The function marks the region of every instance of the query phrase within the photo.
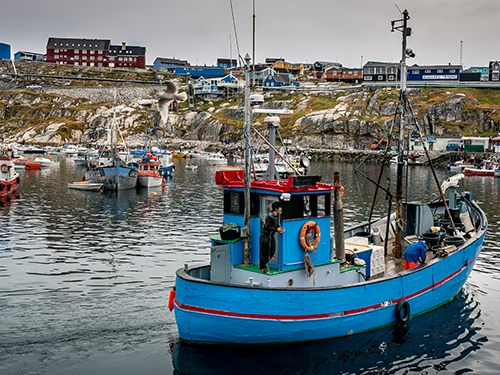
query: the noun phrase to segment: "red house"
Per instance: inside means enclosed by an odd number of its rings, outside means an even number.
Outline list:
[[[49,38],[47,46],[46,62],[60,64],[82,66],[133,68],[145,69],[146,65],[146,47],[128,46],[124,42],[120,45],[111,45],[111,40],[99,39],[79,39]]]

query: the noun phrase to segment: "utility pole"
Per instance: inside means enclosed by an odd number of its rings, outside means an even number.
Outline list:
[[[252,87],[255,87],[255,0],[253,0],[253,50],[252,69]]]
[[[463,48],[463,41],[460,41],[460,66],[462,66],[462,58],[463,54],[462,56]]]
[[[402,249],[401,245],[403,222],[402,214],[403,196],[403,170],[404,166],[403,153],[403,134],[405,114],[406,82],[406,57],[414,57],[415,55],[411,49],[407,48],[407,42],[406,38],[411,35],[411,28],[408,27],[407,23],[410,18],[409,13],[405,8],[403,14],[403,18],[399,20],[391,21],[392,27],[392,31],[397,30],[402,32],[402,55],[400,67],[401,86],[400,93],[399,121],[398,134],[398,157],[396,183],[396,224],[395,243],[394,254],[396,258],[401,258],[402,254]]]

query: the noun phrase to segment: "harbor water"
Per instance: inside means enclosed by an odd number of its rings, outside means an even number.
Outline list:
[[[390,326],[354,336],[314,342],[282,345],[195,345],[180,342],[173,313],[167,309],[168,295],[175,282],[175,271],[186,264],[193,265],[209,262],[210,237],[216,234],[222,220],[222,190],[214,182],[216,168],[201,160],[189,160],[200,164],[197,169],[185,169],[186,160],[176,159],[175,175],[160,188],[100,193],[68,190],[67,183],[81,180],[85,170],[75,165],[71,158],[58,158],[61,166],[37,171],[20,171],[21,185],[17,194],[9,200],[0,202],[0,375],[69,374],[75,375],[92,374],[120,375],[139,374],[498,374],[497,358],[500,354],[500,324],[497,309],[500,298],[500,208],[499,201],[500,179],[492,177],[466,177],[460,184],[462,191],[469,191],[487,214],[489,225],[483,249],[467,282],[457,297],[438,309],[411,319],[405,327]],[[354,163],[313,162],[309,173],[322,175],[322,182],[333,182],[333,171],[340,172],[343,193],[345,226],[365,221],[369,212],[375,186],[353,173]],[[409,201],[421,201],[439,197],[431,171],[428,167],[414,166],[408,172]],[[375,181],[378,177],[378,164],[363,164],[358,169]],[[385,196],[379,195],[376,215],[387,212]],[[382,178],[385,187],[387,177],[395,180],[396,168],[390,166]],[[446,169],[437,169],[437,176],[440,182],[451,175]]]

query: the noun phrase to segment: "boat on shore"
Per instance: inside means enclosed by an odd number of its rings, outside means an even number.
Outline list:
[[[333,184],[321,183],[321,176],[296,174],[281,180],[274,169],[276,119],[266,121],[269,138],[269,169],[264,180],[251,179],[250,170],[250,110],[245,115],[245,170],[218,170],[214,182],[223,189],[223,222],[218,234],[211,237],[209,264],[186,266],[177,270],[175,288],[171,290],[168,305],[174,311],[180,338],[188,342],[248,344],[287,343],[348,336],[392,324],[407,325],[412,317],[434,309],[448,302],[458,294],[468,277],[481,250],[487,227],[486,215],[470,196],[460,191],[458,178],[451,178],[440,185],[435,177],[441,200],[435,200],[431,194],[428,202],[403,201],[402,183],[405,170],[403,154],[403,115],[398,117],[399,136],[396,194],[378,183],[376,188],[384,191],[388,199],[388,215],[344,228],[341,176],[335,171]],[[284,210],[276,217],[283,231],[275,234],[276,254],[270,259],[265,259],[267,267],[264,271],[259,263],[259,240],[261,229],[274,202],[279,202]],[[428,244],[434,246],[419,266],[405,270],[403,257],[406,244],[417,242],[418,237],[425,237]],[[445,239],[431,229],[447,222],[451,229]],[[410,114],[404,81],[401,86],[399,103]],[[408,11],[404,10],[401,30],[406,46]],[[250,91],[248,58],[247,65],[245,96],[247,102]],[[404,53],[401,64],[402,77],[407,73]],[[396,210],[391,214],[393,197],[396,201]],[[429,163],[431,158],[424,146]]]

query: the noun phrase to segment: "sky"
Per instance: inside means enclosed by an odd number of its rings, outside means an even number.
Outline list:
[[[2,0],[0,16],[0,42],[11,45],[12,55],[18,51],[45,53],[48,37],[110,39],[112,44],[126,44],[146,47],[146,64],[152,64],[157,57],[174,58],[188,61],[193,65],[215,65],[218,58],[236,58],[248,54],[253,58],[253,3],[255,3],[255,63],[263,63],[267,57],[282,57],[288,62],[312,63],[316,61],[336,61],[347,67],[359,67],[369,61],[398,62],[401,58],[401,32],[391,32],[391,21],[403,18],[400,11],[408,10],[410,15],[408,24],[414,32],[408,39],[408,46],[417,56],[407,61],[408,65],[429,65],[462,64],[467,68],[473,66],[488,66],[489,61],[500,58],[497,24],[500,17],[500,1],[494,0],[307,0],[82,0]]]

